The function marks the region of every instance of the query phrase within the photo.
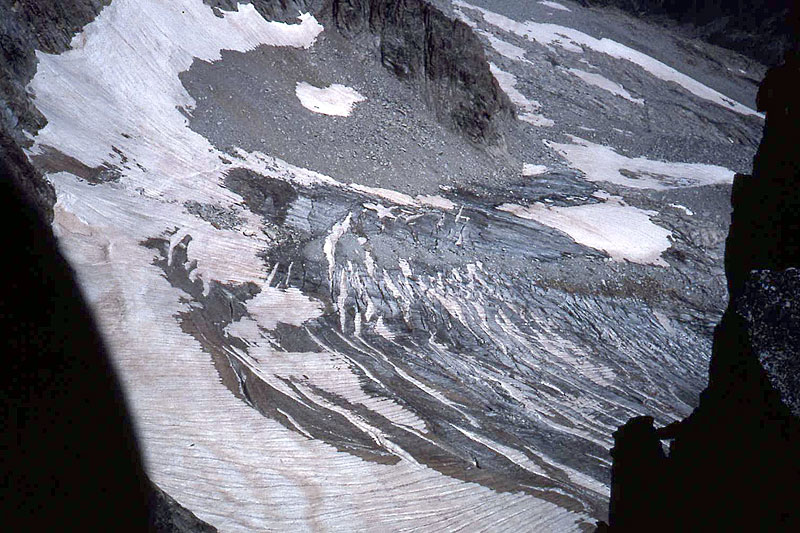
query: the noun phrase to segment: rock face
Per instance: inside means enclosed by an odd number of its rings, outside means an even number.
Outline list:
[[[686,419],[654,432],[651,419],[633,419],[616,433],[612,473],[610,531],[734,529],[780,531],[798,530],[800,521],[797,509],[800,475],[800,380],[800,354],[798,308],[800,255],[797,241],[800,228],[800,166],[797,152],[785,145],[785,139],[796,138],[799,100],[794,89],[800,79],[800,62],[795,54],[788,54],[786,63],[769,71],[759,91],[758,105],[767,117],[762,143],[754,160],[753,176],[737,175],[732,194],[733,213],[725,260],[731,301],[716,331],[707,387],[696,410]],[[651,451],[660,438],[671,440],[669,458]],[[647,505],[638,505],[645,486]]]
[[[13,138],[0,128],[0,159],[4,164],[4,179],[10,180],[14,185],[29,201],[33,203],[42,214],[47,224],[52,223],[53,217],[53,208],[56,198],[55,192],[51,184],[43,178],[42,174],[32,166]]]
[[[158,487],[152,483],[149,504],[150,533],[215,533],[218,529],[209,525],[199,519],[190,511],[186,509]]]
[[[793,0],[742,0],[735,2],[724,0],[701,1],[695,0],[583,0],[583,4],[607,6],[611,5],[647,18],[654,19],[666,17],[688,26],[693,34],[714,44],[735,50],[768,65],[774,65],[780,62],[785,51],[789,49],[798,27],[795,19],[788,19]]]
[[[369,31],[379,37],[382,63],[397,75],[420,85],[430,107],[453,126],[475,142],[493,144],[499,142],[497,122],[513,114],[511,103],[490,72],[483,50],[483,46],[475,33],[464,22],[447,16],[431,3],[420,0],[333,0],[331,4],[333,17],[340,30],[351,37]]]

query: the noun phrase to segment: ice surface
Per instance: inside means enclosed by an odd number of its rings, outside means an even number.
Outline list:
[[[419,416],[393,401],[367,394],[361,385],[371,377],[333,352],[293,353],[273,349],[268,331],[282,321],[300,328],[321,314],[319,303],[290,287],[277,285],[261,257],[274,244],[264,233],[261,219],[240,208],[244,200],[225,187],[225,175],[231,164],[296,184],[354,188],[323,175],[295,167],[263,154],[234,149],[235,155],[219,152],[204,138],[190,129],[184,113],[191,113],[195,104],[177,77],[197,59],[215,62],[223,49],[246,51],[264,45],[309,48],[323,27],[308,14],[293,24],[265,21],[249,3],[219,18],[201,0],[115,0],[74,39],[72,49],[58,56],[38,53],[39,69],[29,87],[48,124],[37,135],[32,153],[51,147],[92,167],[109,162],[120,168],[119,181],[94,186],[66,172],[49,174],[58,196],[53,227],[97,317],[132,407],[148,471],[153,480],[190,510],[222,531],[306,530],[375,531],[492,528],[501,514],[510,530],[575,531],[586,517],[524,493],[503,493],[449,477],[412,460],[383,433],[352,411],[328,404],[321,391],[362,405],[414,435],[427,431]],[[373,463],[309,437],[300,420],[287,416],[297,431],[259,413],[222,384],[205,345],[182,329],[178,316],[197,308],[185,292],[171,284],[157,264],[161,252],[141,244],[149,239],[164,239],[170,251],[186,247],[185,269],[208,290],[213,282],[256,285],[261,292],[245,304],[249,315],[227,326],[225,333],[238,337],[247,350],[224,345],[217,347],[268,384],[294,398],[334,410],[401,458],[395,465]],[[238,211],[243,223],[237,230],[220,229],[186,211],[184,203],[191,200]],[[386,189],[365,189],[365,199],[378,198],[407,205],[453,209],[444,198],[413,198]],[[345,216],[321,245],[332,260],[349,227]],[[441,402],[448,399],[435,388],[415,380]],[[397,374],[410,381],[415,378],[397,368]]]

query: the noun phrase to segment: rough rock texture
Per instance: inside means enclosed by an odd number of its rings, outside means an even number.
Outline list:
[[[28,199],[42,214],[46,222],[50,224],[53,219],[53,206],[56,200],[55,192],[51,184],[43,178],[40,172],[33,167],[12,137],[0,127],[0,159],[4,166],[4,179],[9,179]]]
[[[404,0],[397,2],[386,0],[333,0],[331,5],[333,18],[341,31],[347,35],[356,36],[365,32],[370,32],[380,37],[381,62],[398,76],[420,84],[429,105],[443,118],[473,141],[494,144],[500,141],[497,129],[497,118],[510,116],[513,108],[507,96],[500,89],[489,69],[480,40],[464,22],[452,19],[430,3],[419,0]]]
[[[800,249],[797,244],[800,217],[797,209],[800,204],[800,166],[797,152],[785,145],[786,138],[796,138],[798,99],[793,89],[800,79],[800,60],[790,54],[786,63],[769,71],[759,91],[758,106],[767,116],[763,140],[754,161],[753,177],[737,175],[732,196],[733,212],[725,259],[731,302],[715,333],[708,388],[702,394],[699,407],[686,419],[654,432],[651,419],[635,418],[614,434],[610,531],[735,529],[740,530],[787,531],[800,529],[800,515],[795,504],[800,496],[800,422],[798,409],[800,353],[798,318]],[[673,440],[668,459],[652,452],[659,439]],[[640,505],[644,493],[648,505]]]
[[[513,113],[512,105],[490,72],[480,40],[466,24],[449,16],[429,2],[421,0],[405,0],[398,2],[387,0],[254,0],[253,5],[267,19],[285,20],[302,11],[319,12],[323,18],[331,16],[339,30],[347,37],[357,39],[373,35],[378,37],[382,63],[399,77],[418,85],[427,103],[439,117],[474,142],[494,145],[501,142],[497,122]],[[239,3],[234,0],[203,0],[216,9],[234,10]]]
[[[238,5],[241,4],[251,3],[262,16],[268,20],[278,20],[285,21],[296,17],[299,12],[317,11],[325,0],[203,0],[204,3],[217,10],[232,11],[238,10]],[[216,16],[222,16],[222,13],[215,11]]]
[[[740,0],[736,2],[725,0],[582,0],[585,5],[615,6],[622,9],[653,20],[671,19],[687,27],[696,36],[709,42],[735,50],[768,65],[774,65],[780,62],[785,51],[789,49],[793,35],[799,26],[788,18],[793,0]]]
[[[781,399],[797,418],[800,414],[800,359],[797,354],[800,343],[800,301],[797,297],[800,293],[800,270],[792,267],[783,271],[756,271],[749,277],[742,296],[739,300],[738,313],[745,319],[753,347],[753,352],[758,358],[773,388],[781,395]]]

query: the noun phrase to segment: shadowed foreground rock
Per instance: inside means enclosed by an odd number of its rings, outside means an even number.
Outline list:
[[[704,531],[709,530],[800,531],[800,422],[799,387],[800,275],[800,155],[792,144],[798,133],[800,58],[796,52],[788,53],[784,64],[769,71],[759,91],[758,106],[767,116],[763,140],[754,161],[753,176],[737,175],[732,193],[733,217],[726,248],[726,270],[731,298],[727,311],[715,332],[708,387],[702,395],[699,407],[687,419],[656,431],[648,417],[632,419],[616,433],[609,526],[602,524],[599,530],[622,531]],[[661,453],[660,440],[672,440],[668,458]]]
[[[0,325],[6,366],[2,380],[3,407],[1,411],[4,493],[2,509],[4,519],[26,531],[147,531],[167,533],[215,531],[150,482],[143,468],[133,428],[122,391],[92,317],[69,267],[40,211],[45,211],[48,189],[18,147],[0,129],[0,196],[9,231],[3,233],[2,248],[15,257],[5,265],[7,278],[0,291]]]

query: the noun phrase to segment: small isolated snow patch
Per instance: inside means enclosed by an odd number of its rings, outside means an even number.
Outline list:
[[[542,165],[527,164],[527,163],[523,165],[522,175],[526,177],[539,175],[544,174],[548,170],[546,166]]]
[[[556,2],[543,0],[538,2],[540,4],[553,9],[560,10],[568,12],[572,12],[570,11],[572,10]]]
[[[576,68],[571,68],[567,71],[590,85],[595,86],[639,105],[643,105],[645,103],[643,99],[634,98],[623,86],[606,78],[600,74],[587,72]]]
[[[446,210],[452,210],[456,208],[456,204],[446,198],[436,195],[417,195],[416,199],[420,204],[424,206],[433,207]]]
[[[636,263],[669,266],[660,255],[671,246],[669,231],[653,223],[650,218],[657,212],[644,210],[624,204],[620,197],[609,196],[607,202],[569,207],[548,206],[538,202],[529,207],[506,203],[496,208],[521,218],[532,220],[566,233],[577,243],[599,250],[605,251],[615,261],[627,260]]]
[[[375,211],[375,212],[379,219],[387,218],[392,219],[396,219],[396,216],[392,213],[393,207],[387,207],[379,203],[364,203],[363,207],[369,210]]]
[[[662,190],[673,188],[732,183],[734,172],[724,167],[708,164],[654,161],[641,157],[631,158],[620,154],[610,147],[593,143],[582,138],[569,135],[574,144],[563,144],[545,141],[546,145],[554,149],[569,161],[571,166],[583,172],[587,181],[598,182],[608,182],[632,188]]]
[[[526,51],[522,48],[497,37],[490,33],[485,31],[478,31],[479,34],[486,37],[493,49],[502,56],[515,61],[527,61],[525,57]]]
[[[349,116],[355,104],[367,99],[354,89],[340,84],[334,84],[324,88],[319,88],[305,82],[298,82],[296,86],[296,95],[303,106],[313,112],[333,116]]]
[[[695,213],[688,208],[682,205],[673,203],[668,205],[683,212],[687,215],[692,217]]]

